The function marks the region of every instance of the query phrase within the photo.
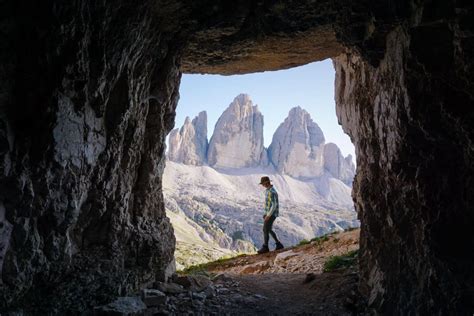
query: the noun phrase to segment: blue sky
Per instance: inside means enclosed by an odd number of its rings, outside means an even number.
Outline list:
[[[206,110],[208,115],[208,138],[210,138],[219,117],[237,95],[241,93],[249,94],[254,104],[257,104],[264,117],[264,136],[265,146],[268,147],[271,142],[273,134],[277,128],[284,120],[292,107],[299,106],[309,112],[312,118],[322,129],[327,142],[333,142],[338,145],[344,156],[351,153],[355,158],[354,147],[347,135],[343,133],[342,128],[338,123],[335,111],[334,92],[334,79],[335,73],[331,59],[290,69],[242,75],[225,76],[215,75],[197,75],[183,74],[180,89],[180,99],[177,107],[175,127],[180,128],[183,124],[186,116],[193,118],[201,111]]]

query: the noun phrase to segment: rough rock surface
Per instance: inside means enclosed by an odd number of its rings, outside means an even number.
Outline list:
[[[352,160],[352,155],[349,154],[347,157],[343,157],[342,153],[337,145],[333,143],[328,143],[324,145],[323,155],[324,167],[331,175],[349,185],[351,185],[355,174],[355,166]]]
[[[205,111],[198,113],[198,116],[191,121],[187,116],[184,125],[179,129],[175,129],[170,132],[169,139],[169,148],[168,155],[170,160],[190,165],[202,165],[207,163],[207,150],[208,146],[207,133],[207,113]]]
[[[172,227],[166,216],[160,186],[164,163],[165,135],[172,129],[180,79],[177,49],[170,41],[172,34],[160,30],[149,3],[128,2],[122,1],[113,5],[103,2],[67,2],[51,1],[33,4],[26,1],[19,4],[2,4],[2,31],[0,114],[0,233],[2,239],[0,243],[0,309],[3,315],[4,309],[30,311],[34,314],[53,314],[59,311],[79,311],[117,295],[124,295],[148,282],[165,278],[173,269],[174,237]],[[163,5],[163,13],[173,9]]]
[[[249,96],[245,94],[239,94],[233,101],[217,121],[213,134],[209,142],[208,159],[209,165],[218,168],[234,168],[253,167],[268,164],[267,152],[264,147],[263,130],[263,115],[258,109],[257,105],[254,106]]]
[[[273,136],[272,142],[268,150],[271,161],[279,172],[290,175],[294,177],[318,177],[322,175],[324,171],[323,155],[325,138],[321,129],[311,118],[310,114],[299,106],[291,109],[288,116],[285,120],[278,128]]]
[[[336,56],[342,51],[343,47],[338,40],[334,27],[334,21],[338,20],[341,16],[336,8],[344,6],[348,8],[352,5],[341,1],[336,2],[305,0],[291,1],[256,1],[252,2],[236,1],[230,5],[223,2],[224,6],[214,3],[212,8],[200,7],[200,20],[204,22],[207,27],[192,34],[184,51],[182,70],[188,73],[213,73],[230,75],[271,70],[285,69]]]
[[[474,234],[474,169],[473,160],[474,122],[472,112],[462,110],[474,105],[473,66],[474,26],[471,21],[474,14],[472,4],[445,1],[426,3],[412,12],[413,24],[410,28],[399,27],[388,34],[385,55],[376,68],[352,50],[335,59],[337,113],[345,131],[350,135],[356,146],[357,166],[353,195],[361,222],[361,287],[369,299],[369,303],[382,313],[419,314],[468,314],[474,312],[474,273],[473,266]]]

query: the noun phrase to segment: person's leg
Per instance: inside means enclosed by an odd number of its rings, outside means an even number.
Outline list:
[[[276,246],[275,250],[279,250],[284,248],[283,244],[281,244],[281,243],[278,239],[275,232],[274,232],[272,228],[273,226],[274,220],[275,222],[276,217],[272,216],[272,217],[269,221],[269,234],[271,235],[275,242]]]
[[[276,243],[279,243],[279,241],[277,237],[275,231],[274,233],[273,228],[272,230],[273,224],[276,218],[275,216],[272,216],[267,223],[268,223],[268,229],[269,233],[272,237]]]
[[[269,235],[268,222],[264,222],[263,229],[264,239],[264,243],[261,248],[256,252],[259,254],[265,253],[269,252],[268,244],[269,240]]]
[[[263,226],[264,240],[264,246],[268,246],[269,238],[269,233],[271,229],[270,225],[269,227],[269,222],[271,221],[266,221]]]

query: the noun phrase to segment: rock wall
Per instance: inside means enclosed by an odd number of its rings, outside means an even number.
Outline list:
[[[153,9],[149,3],[141,1],[121,1],[112,5],[101,2],[78,1],[69,3],[21,1],[17,3],[2,3],[2,28],[0,114],[0,253],[1,280],[0,285],[0,310],[20,308],[38,313],[80,310],[108,300],[113,296],[125,294],[148,282],[163,280],[173,269],[174,236],[172,228],[165,214],[161,186],[164,158],[165,136],[173,126],[180,78],[177,48],[171,41],[174,34],[171,24],[165,32],[151,13]]]
[[[352,194],[361,220],[361,287],[367,296],[369,304],[383,314],[455,314],[470,314],[474,309],[474,273],[473,267],[474,233],[474,167],[473,162],[474,118],[470,109],[474,106],[473,64],[474,25],[467,20],[473,16],[472,5],[447,1],[425,4],[412,12],[411,27],[398,27],[388,34],[384,58],[375,66],[353,49],[335,59],[337,112],[344,129],[356,144],[357,170]]]

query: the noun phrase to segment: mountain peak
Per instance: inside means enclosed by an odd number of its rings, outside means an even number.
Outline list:
[[[322,156],[325,139],[322,131],[318,125],[312,120],[310,114],[305,110],[298,106],[291,109],[287,117],[284,121],[278,128],[273,137],[272,142],[269,148],[270,157],[277,170],[295,177],[318,177],[324,172]]]
[[[351,185],[355,174],[355,166],[352,160],[352,156],[349,154],[345,159],[339,148],[336,144],[332,143],[327,143],[324,147],[324,152],[323,156],[324,160],[324,169],[332,175],[335,178],[339,179],[348,185]]]
[[[240,105],[245,105],[252,104],[252,101],[249,95],[244,93],[240,93],[242,94],[237,95],[234,99],[232,103],[236,103]]]
[[[188,117],[186,117],[184,124],[180,129],[175,129],[170,132],[168,157],[172,161],[178,162],[191,165],[201,165],[205,164],[206,160],[208,143],[207,138],[207,113],[204,111],[197,114],[199,115],[192,120]]]
[[[220,117],[217,122],[211,139],[209,143],[208,159],[209,165],[222,168],[231,168],[254,167],[268,162],[263,140],[263,116],[258,107],[253,105],[249,95],[245,94],[239,94],[233,101]]]

